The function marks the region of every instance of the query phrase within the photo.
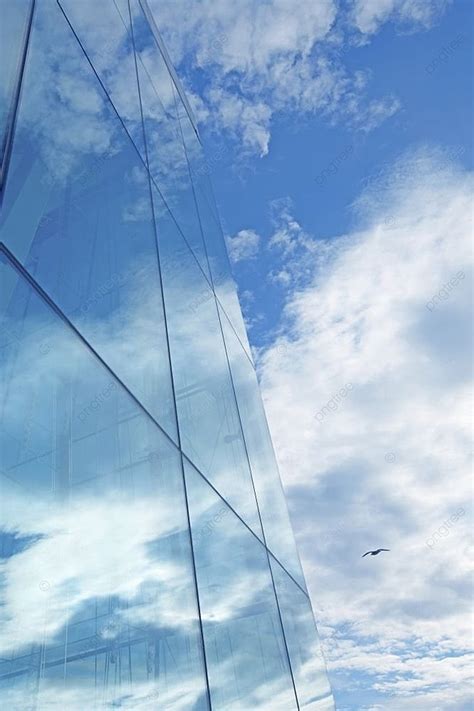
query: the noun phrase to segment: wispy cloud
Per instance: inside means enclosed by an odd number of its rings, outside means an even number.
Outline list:
[[[392,95],[370,97],[370,73],[363,68],[349,70],[344,49],[363,44],[357,34],[358,15],[351,25],[354,8],[339,6],[332,0],[322,0],[316,3],[294,3],[287,0],[272,0],[264,4],[257,0],[244,0],[238,3],[216,3],[206,0],[198,5],[187,0],[158,2],[154,0],[162,30],[174,60],[187,80],[191,90],[198,75],[200,88],[197,113],[218,131],[223,131],[238,142],[240,153],[264,156],[269,152],[273,117],[284,112],[302,116],[320,114],[331,123],[342,123],[365,132],[374,129],[400,109],[400,100]],[[341,35],[340,28],[343,24],[347,28],[346,36]],[[366,11],[366,25],[371,20]]]
[[[267,277],[271,283],[277,284],[286,291],[294,287],[305,285],[313,277],[315,265],[326,264],[330,247],[325,241],[316,239],[306,232],[295,217],[293,201],[288,197],[273,200],[270,205],[271,217],[273,232],[268,241],[268,249],[273,255],[273,265]]]
[[[421,28],[429,28],[440,16],[452,0],[353,0],[353,21],[362,34],[370,35],[376,32],[382,24],[390,20],[412,31]]]
[[[243,229],[233,236],[226,237],[226,239],[229,256],[232,262],[235,263],[256,257],[260,244],[260,237],[254,230],[248,229]]]

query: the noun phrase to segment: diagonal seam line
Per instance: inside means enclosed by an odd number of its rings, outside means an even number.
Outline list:
[[[149,169],[149,161],[148,144],[144,118],[140,79],[138,70],[136,46],[130,0],[128,0],[129,17],[136,79],[147,169],[148,187],[153,226],[153,230],[160,286],[167,350],[174,407],[175,422],[178,441],[180,466],[182,479],[182,492],[184,499],[192,571],[196,603],[196,609],[199,627],[203,668],[206,686],[209,709],[212,710],[211,684],[209,674],[203,622],[201,608],[200,591],[198,583],[197,568],[192,531],[191,517],[186,478],[184,469],[180,425],[177,407],[177,402],[168,326],[167,310],[162,277],[160,252],[151,181],[151,173]]]
[[[175,225],[192,255],[199,269],[210,288],[217,298],[212,281],[209,280],[196,255],[175,217],[154,177],[151,173],[140,151],[136,145],[108,92],[97,72],[84,46],[78,36],[61,4],[61,0],[56,0],[57,4],[90,66],[105,95],[135,150],[143,166],[147,172],[165,207],[168,211]],[[238,339],[241,342],[239,337],[232,322],[224,309],[223,309]],[[253,368],[255,367],[244,346],[241,344],[247,357]]]
[[[35,0],[30,0],[30,5],[28,17],[25,30],[22,39],[23,43],[20,61],[12,99],[9,111],[7,129],[2,150],[0,170],[0,203],[2,197],[4,184],[6,183],[6,179],[9,167],[17,119],[27,55],[28,54],[33,16],[35,8]]]
[[[9,262],[40,296],[63,322],[71,329],[84,345],[96,358],[112,377],[119,383],[140,409],[158,428],[172,446],[179,451],[182,455],[194,468],[210,487],[259,542],[262,546],[268,550],[302,592],[309,598],[308,594],[293,577],[276,555],[272,553],[247,523],[186,454],[177,447],[176,443],[155,418],[107,364],[88,341],[74,325],[61,309],[18,260],[5,244],[0,241],[0,253],[4,253]]]
[[[185,452],[182,452],[184,459],[188,461],[191,465],[210,487],[254,537],[264,549],[266,549],[269,553],[279,564],[303,594],[309,599],[309,595],[282,563],[279,559],[265,544],[250,526],[246,522],[242,517],[232,506],[212,483],[196,466],[190,458]]]
[[[280,606],[280,601],[278,596],[266,540],[266,536],[260,506],[255,485],[253,468],[251,464],[249,453],[245,436],[232,370],[226,342],[218,306],[216,302],[217,314],[222,335],[226,359],[228,367],[231,385],[233,390],[236,407],[244,447],[247,460],[251,483],[254,496],[264,544],[269,572],[281,629],[282,636],[288,664],[297,710],[300,711],[300,707],[293,668],[292,662],[291,658]]]
[[[147,0],[139,0],[140,5],[149,25],[159,50],[168,69],[170,75],[181,99],[188,115],[199,142],[202,144],[201,140],[193,114],[187,98],[183,90],[178,76],[170,57],[164,44],[152,13],[149,8]]]
[[[83,53],[92,69],[93,72],[103,91],[114,111],[122,126],[129,138],[138,156],[146,171],[150,173],[150,177],[165,207],[171,216],[173,221],[185,242],[207,282],[211,285],[201,265],[175,217],[175,216],[155,179],[149,170],[145,160],[130,134],[125,124],[109,94],[103,82],[95,68],[86,50],[61,4],[61,0],[56,0],[57,4]]]
[[[20,274],[41,297],[61,320],[68,326],[108,372],[124,389],[134,401],[153,421],[170,442],[176,447],[176,443],[172,438],[148,410],[139,400],[122,380],[112,369],[66,315],[50,296],[19,261],[6,245],[4,242],[0,242],[0,252],[3,252],[12,265]]]

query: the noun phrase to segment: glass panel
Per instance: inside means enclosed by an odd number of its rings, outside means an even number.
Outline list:
[[[237,288],[231,272],[229,260],[220,222],[217,222],[202,191],[202,185],[197,185],[196,190],[196,197],[206,244],[215,292],[227,315],[242,345],[250,358],[251,352],[246,330],[237,294]]]
[[[208,165],[201,145],[197,137],[188,115],[178,95],[176,94],[179,117],[191,172],[200,219],[214,287],[216,293],[234,328],[243,346],[249,355],[251,351],[238,299],[236,286],[231,271],[230,264],[209,175]]]
[[[191,465],[185,462],[185,470],[201,610],[212,705],[215,709],[224,709],[288,711],[296,708],[294,692],[265,548],[261,544],[206,483]]]
[[[0,26],[0,166],[4,157],[7,135],[13,116],[16,89],[19,78],[22,56],[24,51],[27,32],[27,26],[30,14],[31,0],[0,0],[0,15],[1,19]]]
[[[149,25],[138,2],[132,0],[134,38],[137,55],[138,72],[146,136],[150,173],[165,202],[171,211],[182,233],[205,275],[209,279],[209,270],[191,182],[179,124],[176,117],[176,108],[173,84],[167,67],[157,46]]]
[[[171,436],[176,437],[176,422],[157,258],[157,250],[147,172],[127,134],[110,105],[56,3],[37,4],[22,98],[2,212],[2,239],[35,276],[41,285]]]
[[[304,588],[305,583],[290,521],[285,497],[272,444],[255,371],[224,314],[221,313],[221,319],[244,434],[267,545],[276,556]]]
[[[122,0],[118,5],[112,0],[80,0],[58,0],[86,52],[138,150],[145,158],[144,142],[132,39],[130,29],[130,17],[126,0]]]
[[[260,533],[256,503],[227,361],[217,313],[215,297],[157,192],[153,191],[171,353],[182,448],[193,462],[256,532]]]
[[[182,134],[186,152],[193,179],[193,184],[201,187],[201,191],[205,196],[208,206],[218,223],[220,219],[210,178],[210,166],[219,161],[225,159],[227,149],[224,144],[218,149],[211,156],[207,156],[193,126],[188,113],[177,91],[175,89],[176,112]]]
[[[1,557],[0,650],[0,694],[3,709],[54,709],[156,708],[204,711],[208,706],[180,453],[75,334],[38,295],[0,252],[0,380],[2,393],[0,431],[0,546]]]
[[[271,565],[285,633],[300,708],[322,711],[336,711],[327,676],[325,663],[321,651],[318,634],[314,620],[310,600],[272,557]]]

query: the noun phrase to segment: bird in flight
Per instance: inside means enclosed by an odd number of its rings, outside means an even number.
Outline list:
[[[390,549],[379,548],[379,549],[368,551],[362,556],[362,558],[368,555],[370,555],[374,556],[379,554],[380,552],[385,551],[390,551]]]

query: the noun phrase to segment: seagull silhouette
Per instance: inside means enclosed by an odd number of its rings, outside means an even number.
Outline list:
[[[362,558],[368,555],[370,555],[374,556],[379,554],[380,552],[385,551],[390,551],[390,549],[379,548],[379,549],[374,550],[366,552],[362,557]]]

